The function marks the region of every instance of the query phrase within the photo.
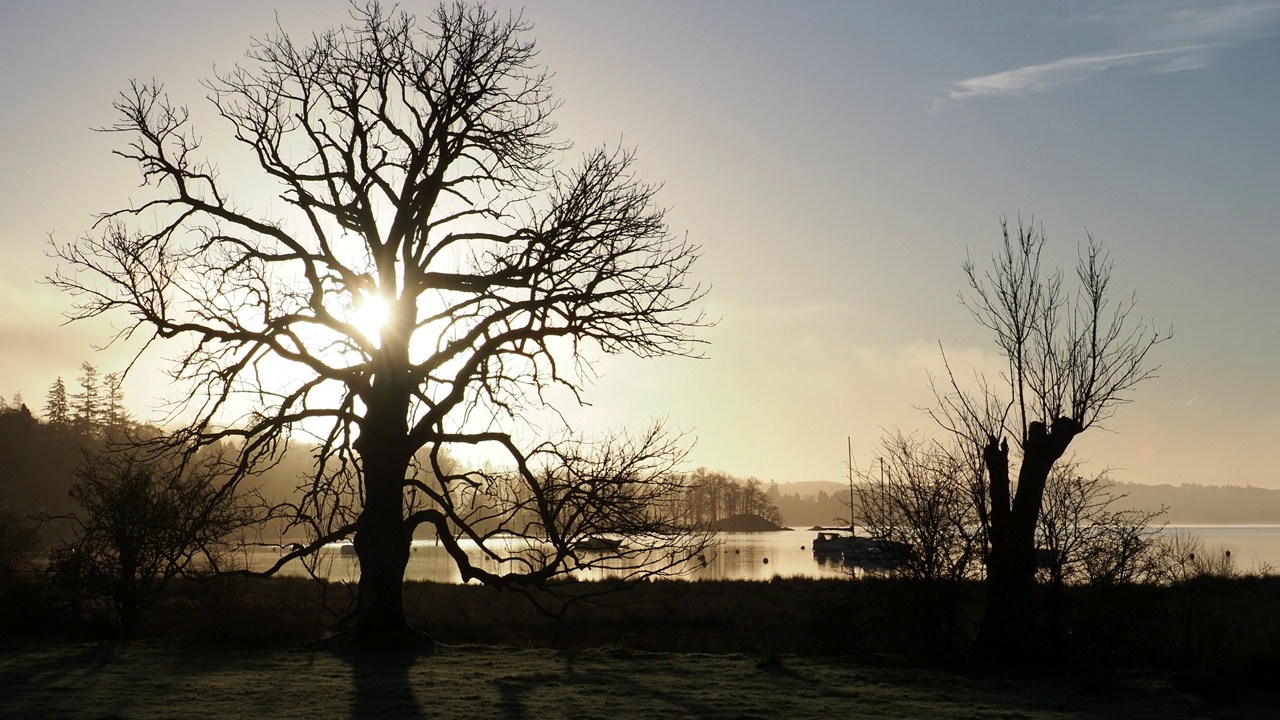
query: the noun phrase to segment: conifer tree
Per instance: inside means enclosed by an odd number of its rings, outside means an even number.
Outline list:
[[[74,409],[73,428],[78,435],[88,436],[97,434],[101,426],[102,405],[100,395],[101,390],[97,367],[86,361],[79,366],[82,373],[78,381],[82,391],[74,396],[75,405]]]
[[[113,430],[128,424],[130,419],[123,403],[123,372],[106,373],[103,378],[102,415],[102,424],[105,430]]]
[[[47,424],[56,430],[68,430],[70,425],[68,396],[65,385],[61,377],[58,377],[49,390],[46,397],[45,416]]]

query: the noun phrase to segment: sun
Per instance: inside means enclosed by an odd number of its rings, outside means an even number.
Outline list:
[[[390,307],[388,302],[382,297],[361,292],[357,296],[350,320],[352,324],[370,339],[380,343],[381,331],[387,324],[390,318]]]

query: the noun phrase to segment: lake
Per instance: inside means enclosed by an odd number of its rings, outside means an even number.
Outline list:
[[[845,577],[849,572],[839,560],[814,556],[810,548],[817,532],[805,529],[770,533],[717,533],[718,545],[706,554],[706,565],[692,568],[686,577],[696,580],[768,580],[774,577]],[[1280,525],[1247,525],[1229,526],[1186,525],[1166,527],[1165,532],[1185,532],[1199,536],[1205,552],[1216,553],[1230,551],[1241,571],[1251,571],[1267,565],[1280,570]],[[406,574],[406,579],[453,583],[461,583],[460,574],[443,547],[430,540],[414,540]],[[358,576],[358,567],[354,555],[343,553],[338,545],[322,549],[322,561],[331,580],[354,582]],[[471,541],[463,540],[462,544],[474,564],[487,570],[498,572],[497,564],[479,553]],[[265,569],[279,556],[278,552],[257,548],[251,555],[250,565],[255,569]],[[301,563],[294,561],[280,570],[283,575],[303,575]]]

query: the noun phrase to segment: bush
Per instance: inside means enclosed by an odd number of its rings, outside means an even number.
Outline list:
[[[96,604],[107,601],[121,630],[130,634],[142,613],[154,604],[174,578],[226,567],[235,534],[253,522],[250,512],[237,504],[218,481],[218,459],[214,456],[195,462],[180,456],[150,457],[137,449],[86,455],[76,472],[77,482],[69,493],[82,510],[70,517],[74,538],[51,555],[50,566],[56,584],[77,613],[93,615]]]

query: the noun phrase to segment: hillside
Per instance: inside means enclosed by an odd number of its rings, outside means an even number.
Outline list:
[[[1173,525],[1280,524],[1280,491],[1256,487],[1197,485],[1148,485],[1132,483],[1117,483],[1114,492],[1125,497],[1118,501],[1121,506],[1155,511],[1165,506],[1168,510],[1163,519]],[[808,527],[814,525],[830,525],[848,518],[848,486],[839,482],[778,483],[775,501],[781,511],[784,524],[793,527]]]
[[[1165,505],[1168,509],[1165,519],[1171,524],[1280,524],[1280,491],[1255,487],[1191,485],[1172,486],[1166,485],[1117,484],[1115,490],[1128,496],[1120,502],[1130,507],[1153,510]]]

